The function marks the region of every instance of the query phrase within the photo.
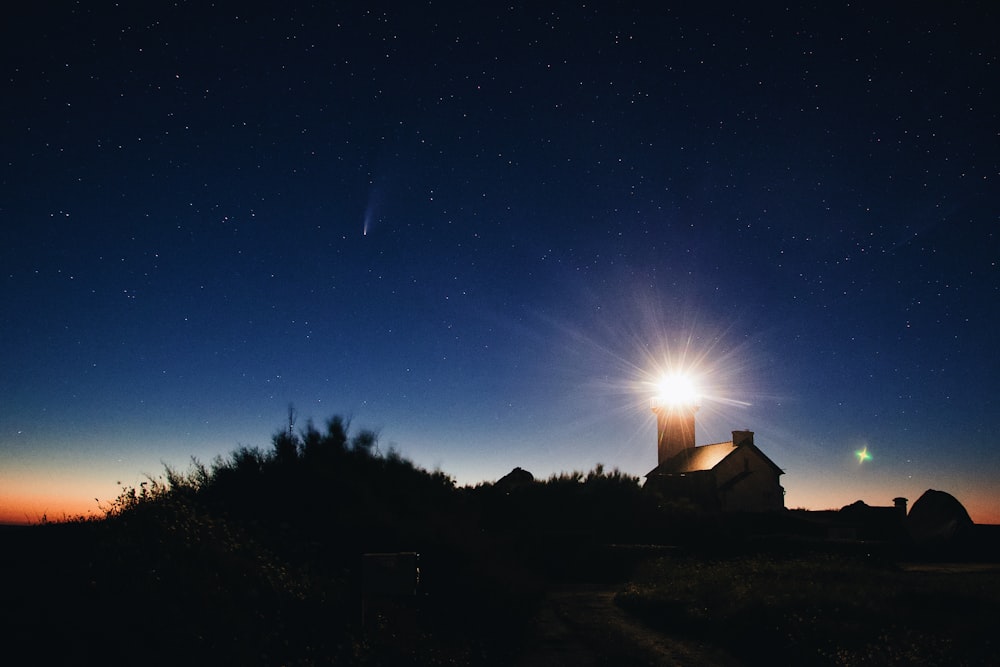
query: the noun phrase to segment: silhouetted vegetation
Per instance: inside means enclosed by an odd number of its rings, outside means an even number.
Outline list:
[[[81,661],[105,664],[138,656],[148,663],[300,664],[413,662],[418,664],[499,662],[527,618],[540,590],[504,543],[480,528],[475,501],[443,473],[423,470],[391,450],[381,455],[376,432],[362,430],[350,435],[350,422],[335,416],[322,431],[309,422],[299,433],[286,428],[274,434],[270,451],[243,447],[206,465],[194,459],[186,472],[166,468],[164,478],[124,489],[117,499],[104,506],[104,520],[40,526],[4,535],[19,540],[5,553],[6,570],[33,572],[13,594],[0,619],[32,642],[42,662]],[[416,598],[404,601],[419,622],[406,630],[420,639],[407,644],[361,627],[361,555],[367,552],[416,551],[421,554],[423,592]],[[54,625],[69,627],[67,640],[55,644],[43,641]],[[53,607],[49,601],[72,597],[71,607]]]
[[[0,564],[14,579],[0,608],[0,622],[17,645],[29,646],[36,663],[105,664],[136,660],[151,664],[506,664],[516,658],[540,598],[551,586],[628,581],[636,567],[671,544],[677,556],[647,564],[618,597],[621,605],[656,629],[717,644],[750,663],[902,664],[910,659],[932,665],[951,654],[977,661],[987,649],[959,652],[957,644],[967,640],[990,646],[977,610],[998,594],[996,578],[949,591],[930,579],[811,552],[791,560],[789,544],[772,536],[796,530],[788,516],[719,517],[642,490],[639,479],[599,465],[590,472],[563,473],[538,482],[523,470],[506,482],[459,489],[444,472],[423,470],[391,449],[382,453],[375,431],[351,431],[350,421],[334,416],[322,429],[309,422],[298,431],[290,408],[288,427],[275,432],[269,449],[242,447],[207,464],[193,459],[186,472],[167,467],[162,479],[150,479],[103,506],[105,518],[0,531]],[[420,553],[419,595],[376,601],[362,624],[362,554],[377,552]],[[937,609],[948,608],[951,620],[939,629]]]
[[[948,574],[913,571],[875,565],[869,560],[812,553],[809,557],[781,558],[758,556],[723,559],[662,558],[648,564],[618,596],[618,602],[661,631],[721,646],[746,665],[993,665],[997,648],[992,610],[1000,597],[1000,573]]]

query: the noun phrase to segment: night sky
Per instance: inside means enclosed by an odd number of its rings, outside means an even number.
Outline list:
[[[684,368],[699,377],[698,445],[728,440],[733,429],[754,430],[756,444],[785,470],[786,506],[825,509],[861,500],[878,506],[934,488],[955,494],[977,522],[1000,523],[998,308],[1000,301],[1000,158],[998,12],[993,3],[900,4],[828,3],[761,9],[754,3],[685,3],[673,8],[617,3],[114,3],[26,2],[6,11],[0,34],[0,520],[30,521],[98,511],[124,485],[246,446],[267,448],[294,403],[298,428],[339,414],[380,433],[379,445],[468,485],[497,479],[518,465],[541,477],[602,464],[641,476],[657,465],[651,383],[665,370]]]

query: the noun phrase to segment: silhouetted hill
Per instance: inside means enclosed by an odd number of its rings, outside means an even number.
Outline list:
[[[345,421],[333,418],[323,434],[309,426],[302,434],[278,433],[271,452],[242,448],[208,466],[195,462],[186,473],[167,469],[166,479],[126,489],[107,509],[105,519],[3,531],[5,571],[21,573],[2,606],[4,627],[42,663],[78,662],[100,664],[135,659],[154,664],[260,664],[481,662],[472,656],[490,656],[486,662],[499,662],[541,591],[504,543],[480,528],[474,501],[442,473],[424,471],[394,453],[376,456],[374,434],[363,432],[349,438]],[[422,587],[419,597],[401,601],[417,621],[408,629],[420,642],[396,642],[361,624],[361,565],[364,552],[412,551],[421,553]],[[52,628],[61,628],[66,642],[45,641]]]
[[[10,653],[32,654],[34,663],[107,664],[138,659],[147,664],[505,664],[516,657],[537,603],[552,586],[627,581],[637,565],[678,553],[687,563],[763,554],[777,559],[824,551],[831,518],[822,513],[710,514],[641,489],[639,479],[598,466],[589,473],[563,473],[542,481],[518,469],[502,483],[459,489],[447,475],[422,469],[392,451],[381,455],[374,432],[350,433],[347,421],[334,417],[321,432],[310,424],[298,434],[285,429],[274,436],[272,450],[241,448],[207,466],[196,461],[183,473],[168,468],[164,478],[123,490],[101,519],[0,530],[0,562],[10,581],[0,605],[0,625],[8,631]],[[364,553],[419,553],[419,589],[388,596],[363,576]],[[855,504],[842,513],[859,538],[873,509]],[[998,536],[978,532],[977,545],[996,545]],[[872,554],[871,543],[861,540],[859,554]]]

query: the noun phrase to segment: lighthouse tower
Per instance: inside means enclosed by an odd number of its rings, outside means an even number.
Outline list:
[[[665,461],[686,450],[693,450],[695,446],[695,414],[699,407],[692,402],[683,402],[665,401],[655,397],[651,403],[652,410],[657,418],[657,443],[658,465],[662,465]]]

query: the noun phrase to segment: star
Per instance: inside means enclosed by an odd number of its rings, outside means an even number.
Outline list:
[[[855,454],[858,458],[859,464],[863,463],[872,459],[872,455],[868,451],[866,446],[860,450],[856,451]]]

